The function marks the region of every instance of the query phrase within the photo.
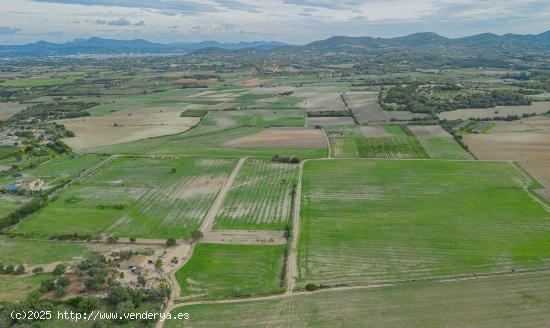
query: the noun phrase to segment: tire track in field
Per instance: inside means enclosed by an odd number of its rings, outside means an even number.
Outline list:
[[[222,206],[226,197],[230,190],[237,176],[245,162],[248,157],[241,157],[238,162],[226,183],[220,191],[219,193],[204,219],[199,230],[204,234],[211,230],[214,220]]]

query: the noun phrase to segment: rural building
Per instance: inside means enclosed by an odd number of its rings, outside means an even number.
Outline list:
[[[149,262],[147,257],[142,255],[138,255],[132,257],[128,260],[121,262],[119,266],[121,270],[129,270],[134,273],[138,274],[142,272],[145,267]]]
[[[45,184],[43,180],[41,179],[33,179],[31,180],[27,180],[22,182],[21,184],[21,188],[24,189],[34,191],[43,189]]]
[[[489,126],[489,123],[487,122],[482,122],[475,127],[471,129],[471,132],[479,134],[484,132],[483,131]]]

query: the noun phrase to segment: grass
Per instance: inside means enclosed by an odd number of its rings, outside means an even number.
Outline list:
[[[0,86],[5,87],[45,87],[61,85],[66,84],[73,83],[77,80],[81,79],[83,77],[80,75],[69,75],[65,77],[40,78],[19,79],[9,80],[0,83]]]
[[[407,159],[417,159],[428,158],[428,155],[419,142],[415,137],[387,137],[355,138],[355,141],[359,157],[364,158],[384,158]]]
[[[45,237],[55,234],[72,234],[93,235],[104,233],[127,237],[131,236],[141,238],[187,238],[192,231],[199,227],[202,220],[236,163],[235,159],[209,159],[194,157],[175,159],[126,158],[117,158],[113,163],[87,179],[61,192],[56,200],[46,205],[43,209],[27,218],[16,227],[12,233]]]
[[[385,125],[384,128],[384,130],[390,134],[395,136],[399,136],[404,137],[409,135],[405,129],[406,129],[406,126],[396,125]]]
[[[54,262],[71,260],[74,256],[81,256],[87,251],[87,247],[83,244],[51,241],[23,240],[15,239],[0,238],[0,249],[3,249],[0,253],[0,263],[17,265],[22,264],[26,265],[45,264]]]
[[[232,111],[212,111],[202,119],[200,124],[195,128],[185,133],[176,135],[154,138],[91,149],[90,152],[99,153],[132,154],[151,154],[158,155],[165,154],[211,156],[250,156],[271,157],[275,154],[288,154],[297,156],[301,158],[316,158],[325,156],[326,149],[296,149],[274,148],[231,148],[223,145],[229,141],[241,137],[261,132],[264,128],[272,126],[280,126],[291,127],[304,126],[305,118],[305,110],[254,110]]]
[[[270,246],[215,244],[198,244],[189,262],[175,274],[181,288],[183,296],[199,294],[210,299],[215,299],[231,297],[245,297],[255,295],[263,295],[281,292],[285,284],[281,280],[281,273],[283,269],[284,254],[286,245]]]
[[[418,138],[422,146],[426,151],[429,154],[430,158],[436,159],[459,160],[470,160],[474,158],[460,146],[453,138],[441,137],[435,137],[431,137],[423,138]]]
[[[0,218],[2,218],[13,212],[16,209],[20,207],[30,201],[30,198],[25,196],[21,196],[9,194],[0,194]]]
[[[0,147],[0,158],[4,158],[8,157],[12,155],[16,152],[17,149],[14,147]]]
[[[118,98],[117,98],[110,103],[100,105],[88,110],[92,116],[101,116],[106,115],[112,112],[129,108],[146,110],[150,108],[169,107],[182,107],[192,102],[186,102],[185,97],[192,95],[199,92],[204,89],[174,89],[171,90],[144,95],[136,95]]]
[[[332,160],[328,161],[310,161],[305,163],[301,207],[302,229],[299,244],[299,282],[303,284],[311,282],[329,284],[345,283],[350,284],[414,279],[506,270],[514,268],[537,268],[546,266],[550,258],[550,215],[523,190],[528,183],[515,166],[508,163],[492,162],[399,161],[383,160]]]
[[[53,276],[47,272],[42,274],[25,276],[5,275],[0,275],[0,302],[9,302],[20,301],[24,300],[29,293],[39,288],[41,282],[49,279]]]
[[[248,159],[242,167],[215,220],[214,228],[223,229],[268,229],[283,230],[285,224],[289,223],[293,187],[297,182],[299,165],[273,163],[263,160]]]
[[[369,289],[362,289],[295,296],[277,300],[228,304],[194,305],[176,309],[171,313],[186,312],[190,314],[190,319],[185,321],[171,320],[166,321],[165,328],[186,327],[312,327],[403,327],[412,328],[435,327],[478,328],[511,327],[517,328],[544,327],[550,320],[550,313],[547,309],[547,305],[550,301],[550,278],[545,272],[536,274],[505,276],[484,279],[460,281],[444,283],[414,283]]]

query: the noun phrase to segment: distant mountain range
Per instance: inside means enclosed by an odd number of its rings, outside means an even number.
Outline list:
[[[487,33],[460,38],[450,39],[434,33],[417,33],[402,37],[390,38],[356,37],[337,36],[299,46],[292,46],[279,42],[273,41],[267,42],[263,41],[230,43],[222,43],[215,41],[207,41],[196,43],[179,42],[167,44],[150,42],[142,39],[130,40],[124,40],[106,39],[94,37],[89,39],[79,39],[61,44],[52,43],[43,41],[22,45],[0,45],[0,57],[33,57],[56,56],[86,54],[125,54],[136,53],[140,54],[189,53],[233,52],[231,51],[245,52],[250,50],[268,53],[296,53],[305,52],[309,53],[344,52],[348,53],[383,52],[393,49],[423,51],[450,49],[473,51],[492,51],[496,53],[509,53],[546,52],[550,51],[550,30],[541,34],[531,35],[508,34],[502,35]]]
[[[182,42],[166,44],[160,43],[155,43],[140,39],[130,40],[102,39],[104,38],[93,37],[89,39],[76,39],[72,41],[60,44],[43,41],[22,45],[0,45],[0,57],[34,57],[57,56],[87,54],[128,54],[133,53],[142,54],[149,53],[153,54],[172,53],[188,53],[207,48],[212,48],[228,50],[237,50],[245,48],[251,48],[267,50],[285,45],[284,43],[272,41],[270,42],[262,41],[231,43],[222,43],[215,41],[205,41],[197,43],[190,43]]]

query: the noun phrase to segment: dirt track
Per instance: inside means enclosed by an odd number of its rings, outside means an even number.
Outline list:
[[[208,233],[211,229],[215,218],[220,209],[236,178],[243,165],[247,158],[244,157],[239,159],[239,160],[226,183],[220,191],[216,199],[211,207],[208,212],[201,225],[200,230],[204,234]]]

